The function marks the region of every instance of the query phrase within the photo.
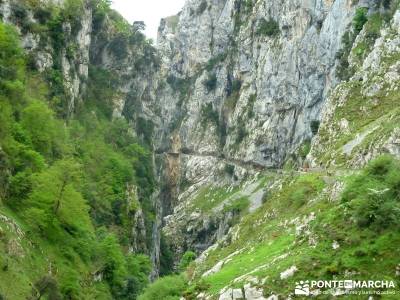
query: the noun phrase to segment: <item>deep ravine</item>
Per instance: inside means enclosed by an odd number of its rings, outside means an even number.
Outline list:
[[[257,300],[292,299],[298,282],[306,280],[390,280],[399,285],[399,212],[400,137],[398,104],[400,85],[400,13],[398,0],[312,0],[187,0],[181,12],[160,21],[157,45],[145,38],[140,21],[129,25],[105,0],[2,0],[0,7],[0,299],[76,299]],[[323,299],[342,295],[350,299],[364,299],[337,288],[312,287],[308,293]],[[383,299],[396,299],[395,288]]]

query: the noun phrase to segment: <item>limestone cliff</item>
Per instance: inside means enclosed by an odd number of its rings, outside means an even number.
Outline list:
[[[236,185],[247,176],[252,176],[264,168],[280,169],[286,164],[299,167],[306,163],[304,150],[316,133],[327,98],[340,80],[337,76],[338,54],[342,48],[342,38],[352,27],[353,18],[357,8],[366,7],[370,15],[382,8],[377,1],[229,1],[187,1],[183,9],[177,16],[161,20],[157,47],[161,57],[161,76],[167,82],[158,97],[158,106],[162,116],[162,125],[157,128],[161,139],[155,139],[156,153],[169,160],[169,167],[164,169],[165,182],[174,177],[174,184],[168,186],[171,190],[169,199],[164,199],[165,213],[175,210],[167,219],[166,234],[172,238],[181,236],[176,231],[183,233],[185,242],[174,241],[179,253],[186,248],[205,248],[214,242],[226,216],[215,212],[211,219],[203,214],[195,217],[189,207],[193,193],[205,186],[216,183]],[[188,232],[187,224],[193,219],[204,219]],[[170,174],[171,156],[173,154],[174,170]],[[205,242],[201,235],[212,237]],[[193,240],[193,235],[199,235],[199,240]],[[227,232],[229,226],[222,231]]]
[[[161,20],[157,46],[153,46],[142,34],[140,23],[129,24],[113,10],[105,12],[90,1],[39,1],[37,7],[24,0],[2,0],[0,10],[3,21],[17,26],[25,47],[31,58],[32,68],[48,76],[54,90],[63,89],[64,115],[68,118],[78,111],[86,96],[87,84],[103,71],[109,73],[114,80],[106,83],[118,92],[109,96],[114,118],[125,117],[129,122],[133,133],[153,150],[154,173],[158,186],[150,198],[156,215],[151,221],[152,229],[146,231],[144,215],[141,206],[132,217],[135,221],[130,238],[130,251],[144,251],[151,254],[153,263],[153,279],[159,275],[162,229],[174,249],[176,263],[183,252],[189,249],[201,253],[208,248],[200,258],[200,264],[206,261],[196,272],[209,275],[217,273],[235,252],[219,254],[222,264],[206,257],[219,246],[228,246],[236,239],[244,213],[257,213],[273,192],[292,185],[283,168],[296,171],[302,167],[360,167],[377,155],[386,152],[399,155],[398,111],[391,107],[398,94],[399,12],[392,18],[390,1],[355,0],[188,0],[180,13]],[[41,7],[63,7],[66,13],[45,32],[42,25],[48,21]],[[326,193],[332,198],[341,191],[342,183],[329,175]],[[370,23],[354,31],[354,16],[361,8]],[[282,227],[307,225],[311,219],[305,216]],[[136,187],[127,186],[126,196],[128,203],[137,197]],[[271,208],[265,217],[257,216],[258,226],[276,214]],[[63,34],[61,39],[54,39],[50,32],[56,29]],[[227,299],[232,299],[233,289],[227,289]],[[150,250],[145,242],[146,238],[152,240]],[[266,169],[279,171],[265,174]]]

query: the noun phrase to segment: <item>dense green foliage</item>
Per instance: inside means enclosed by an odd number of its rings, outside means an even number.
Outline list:
[[[343,194],[342,200],[347,204],[353,218],[359,227],[371,227],[377,230],[382,230],[389,227],[396,228],[400,226],[400,162],[389,156],[383,156],[371,162],[362,173],[351,180]]]
[[[309,153],[311,149],[311,141],[309,140],[305,140],[301,145],[298,152],[299,156],[303,159],[305,159]]]
[[[362,7],[357,9],[355,15],[353,19],[353,24],[352,28],[345,33],[342,38],[342,42],[343,46],[338,52],[336,56],[339,62],[338,66],[336,70],[336,76],[343,80],[348,80],[354,73],[354,68],[350,67],[348,59],[352,48],[356,38],[368,20],[367,14],[369,9]]]
[[[0,227],[0,259],[7,267],[0,268],[0,289],[11,299],[46,296],[50,299],[108,299],[112,297],[119,299],[134,299],[147,284],[150,271],[150,262],[148,257],[141,254],[127,254],[133,219],[136,210],[140,204],[151,223],[152,206],[149,197],[154,188],[150,153],[132,133],[129,125],[123,118],[111,119],[110,99],[115,92],[112,85],[104,83],[111,81],[111,74],[98,69],[92,68],[85,102],[73,118],[63,119],[55,98],[62,100],[63,88],[54,95],[54,77],[50,79],[28,68],[28,59],[21,49],[16,31],[10,26],[0,23],[0,153],[2,163],[0,169],[2,175],[0,199],[0,214],[11,215],[29,235],[29,241],[22,245],[21,251],[40,251],[43,258],[34,259],[28,263],[19,259],[17,252],[10,254],[10,243],[15,243],[14,233],[10,231],[4,236],[4,227]],[[77,10],[81,1],[67,1],[66,7],[57,15],[77,24]],[[55,16],[38,7],[36,13],[43,24]],[[137,198],[127,200],[127,186],[139,186]],[[46,269],[49,264],[57,271],[49,273]],[[50,72],[57,72],[57,64]],[[20,273],[10,273],[19,268]],[[17,289],[11,288],[16,284],[20,285]],[[22,13],[15,16],[25,18]],[[34,244],[37,249],[29,250]],[[103,279],[96,281],[96,275]]]
[[[203,84],[206,88],[208,92],[214,91],[217,85],[217,78],[216,74],[212,72],[213,73],[209,73],[207,77],[203,82]]]
[[[149,285],[145,290],[143,294],[139,296],[138,300],[152,300],[156,299],[171,300],[179,300],[187,285],[186,281],[182,275],[174,275],[172,276],[168,276],[164,277]]]
[[[256,33],[259,35],[264,35],[269,37],[273,37],[278,35],[280,32],[279,24],[274,20],[271,18],[268,20],[267,20],[263,18],[259,21]]]
[[[180,261],[179,266],[179,270],[181,271],[185,271],[187,267],[188,267],[190,263],[196,259],[196,254],[192,251],[186,251],[183,255]]]
[[[359,33],[362,29],[364,25],[367,21],[368,20],[367,15],[368,9],[362,7],[357,9],[353,20],[353,24],[355,33]]]
[[[314,121],[311,121],[310,126],[311,131],[313,135],[316,135],[318,132],[320,124],[320,121],[316,120],[312,120]]]

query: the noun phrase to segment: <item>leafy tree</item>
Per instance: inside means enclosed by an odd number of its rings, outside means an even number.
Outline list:
[[[0,85],[0,89],[8,93],[10,86],[14,80],[14,85],[17,81],[15,80],[21,80],[24,78],[25,72],[24,73],[25,62],[16,31],[13,27],[0,23]]]
[[[42,235],[47,237],[56,241],[62,241],[67,235],[71,235],[76,239],[83,238],[89,238],[93,230],[86,203],[82,196],[76,189],[79,179],[79,166],[74,161],[68,160],[62,160],[57,162],[47,170],[37,174],[32,175],[32,191],[28,198],[25,213],[28,220],[39,229]],[[86,249],[79,249],[83,251]]]
[[[353,20],[353,26],[356,33],[359,33],[362,29],[364,25],[368,20],[367,14],[368,10],[367,8],[363,8],[363,7],[357,9]]]
[[[217,77],[215,73],[209,73],[207,79],[204,80],[203,83],[206,88],[208,92],[214,91],[217,85]]]
[[[156,299],[175,300],[179,300],[187,285],[186,280],[180,275],[169,276],[163,277],[148,286],[145,290],[143,294],[138,297],[138,300],[152,300]]]
[[[110,285],[118,289],[119,289],[123,286],[124,280],[128,273],[125,264],[125,260],[117,239],[115,235],[111,234],[106,234],[103,238],[100,243],[99,250],[99,254],[100,260],[103,264],[103,269],[104,277]]]
[[[182,271],[186,270],[190,263],[196,259],[196,254],[192,251],[186,251],[182,257],[179,264],[179,270]]]
[[[152,269],[150,261],[148,256],[143,255],[129,255],[126,260],[128,273],[127,282],[125,287],[121,294],[121,298],[126,299],[133,300],[137,299],[137,297],[149,283],[149,275]]]
[[[54,114],[43,102],[33,101],[22,111],[21,120],[21,124],[25,131],[27,132],[32,143],[33,148],[45,156],[51,156],[57,152],[57,140],[63,137],[63,132],[61,123],[55,120]]]
[[[77,271],[73,269],[68,267],[63,270],[63,272],[60,277],[60,287],[61,291],[64,296],[64,299],[79,299],[79,298],[82,293],[82,288],[79,281],[80,279],[80,275]]]
[[[11,27],[0,23],[0,145],[1,200],[24,222],[35,244],[44,245],[43,250],[51,252],[48,259],[57,266],[57,281],[52,276],[45,276],[36,281],[33,297],[51,299],[82,299],[89,288],[81,284],[94,265],[101,267],[105,274],[105,283],[99,284],[100,294],[119,299],[135,299],[147,284],[151,266],[148,257],[141,255],[126,255],[127,237],[132,227],[132,221],[127,210],[126,195],[127,186],[135,184],[139,187],[139,202],[146,216],[150,216],[152,209],[149,199],[154,187],[152,160],[148,147],[151,142],[145,133],[153,131],[151,122],[141,122],[145,145],[133,135],[131,126],[123,119],[112,120],[112,106],[110,101],[116,94],[114,76],[107,71],[91,68],[88,83],[88,92],[75,117],[67,121],[60,119],[64,114],[58,110],[65,96],[59,54],[62,48],[73,50],[74,45],[69,45],[62,26],[67,20],[75,32],[79,27],[79,10],[82,6],[82,0],[68,0],[63,7],[55,9],[51,6],[38,8],[36,1],[28,1],[26,5],[32,5],[40,26],[50,37],[54,50],[54,67],[43,74],[26,72],[26,57],[19,45],[18,33]],[[120,16],[111,13],[109,9],[110,2],[106,0],[93,0],[95,20],[101,10],[114,24],[116,28],[130,44],[131,25],[122,22]],[[145,53],[141,63],[145,65],[156,56],[147,40],[136,39],[137,46],[143,46]],[[103,234],[95,237],[93,225],[98,226],[105,225]],[[146,225],[150,228],[152,220],[148,218]]]
[[[169,244],[164,235],[162,233],[160,241],[160,275],[162,276],[171,274],[171,273],[173,269],[174,262],[174,258],[173,253]]]
[[[316,135],[318,132],[320,124],[320,121],[316,120],[312,120],[314,121],[311,121],[310,126],[311,131],[313,135]]]

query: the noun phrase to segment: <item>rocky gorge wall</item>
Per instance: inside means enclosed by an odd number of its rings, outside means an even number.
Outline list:
[[[174,246],[179,253],[186,248],[203,250],[216,240],[216,235],[228,217],[223,214],[218,217],[202,214],[195,218],[204,220],[186,233],[186,224],[190,222],[193,211],[188,208],[193,193],[210,184],[237,184],[247,176],[253,176],[265,168],[279,169],[288,163],[298,167],[303,165],[305,157],[301,153],[303,147],[308,147],[318,128],[322,112],[329,94],[340,81],[336,75],[338,60],[337,54],[342,47],[342,36],[351,29],[356,8],[366,7],[371,15],[381,7],[377,1],[198,1],[187,1],[182,11],[176,16],[169,17],[161,21],[157,47],[161,57],[161,77],[165,78],[166,84],[157,98],[162,117],[162,126],[158,128],[160,138],[154,139],[157,156],[168,161],[168,167],[163,168],[164,183],[174,179],[174,184],[167,184],[170,197],[164,200],[165,212],[175,212],[168,216],[164,232],[173,239],[182,233],[185,241],[191,240],[195,234],[213,236],[205,243],[196,240],[188,243],[175,241]],[[227,232],[229,226],[222,231]]]
[[[150,233],[143,229],[143,215],[137,215],[137,228],[133,228],[133,240],[142,240],[149,235],[153,242],[151,251],[154,267],[153,277],[157,277],[160,261],[160,243],[162,226],[178,254],[190,248],[201,252],[220,238],[229,230],[234,215],[230,212],[214,215],[195,212],[185,206],[201,188],[211,184],[223,187],[228,184],[235,187],[247,176],[253,176],[265,168],[280,169],[290,159],[295,166],[302,166],[304,158],[299,152],[304,145],[309,143],[314,134],[312,127],[320,121],[329,94],[339,82],[335,72],[338,64],[337,52],[342,48],[342,37],[350,29],[356,8],[366,7],[371,14],[380,8],[378,1],[328,0],[247,1],[241,0],[188,0],[180,14],[161,20],[157,45],[153,47],[140,33],[140,25],[127,26],[112,12],[102,15],[86,0],[77,16],[71,15],[58,24],[64,33],[64,41],[57,45],[40,31],[40,17],[23,1],[4,1],[0,2],[0,11],[4,21],[18,26],[23,39],[23,46],[32,54],[32,60],[41,73],[56,67],[67,93],[65,115],[72,116],[84,98],[89,79],[98,69],[107,70],[116,79],[111,84],[117,91],[110,99],[114,117],[125,117],[131,124],[133,133],[140,137],[154,152],[154,171],[158,187],[152,198],[157,216]],[[64,5],[65,1],[42,1],[39,5]],[[250,194],[254,195],[254,202],[259,204],[261,196],[254,186]],[[314,140],[312,153],[323,152]],[[195,224],[187,231],[186,224],[192,218]],[[326,118],[321,127],[326,129],[329,124]],[[22,18],[18,11],[25,6]],[[131,246],[136,250],[138,242]]]
[[[161,23],[158,42],[158,48],[162,57],[162,65],[168,85],[159,100],[164,118],[164,128],[180,135],[181,152],[193,156],[184,163],[184,169],[192,169],[189,164],[195,164],[197,154],[213,158],[202,158],[202,163],[215,172],[218,165],[212,159],[219,156],[244,163],[276,168],[281,167],[288,155],[295,152],[303,141],[312,136],[310,123],[320,119],[320,112],[329,90],[337,84],[334,74],[336,55],[341,45],[341,38],[351,22],[355,7],[350,1],[258,1],[188,1],[175,22],[168,18]],[[360,1],[359,5],[370,5]]]

